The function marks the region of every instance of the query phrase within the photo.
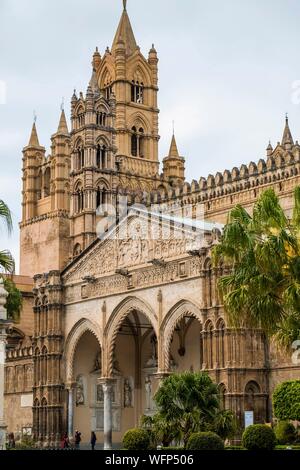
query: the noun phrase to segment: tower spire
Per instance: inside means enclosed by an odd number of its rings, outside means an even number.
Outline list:
[[[286,112],[286,122],[285,126],[281,145],[287,149],[291,148],[294,144],[293,138],[290,130],[289,123],[288,115]]]
[[[57,133],[60,134],[67,134],[69,133],[67,125],[66,117],[65,114],[64,109],[65,108],[61,107],[61,114],[58,128]]]
[[[28,145],[30,147],[40,147],[39,141],[37,133],[36,124],[36,119],[34,119],[34,123],[33,124],[31,133],[30,138]]]
[[[126,10],[127,4],[127,0],[123,0],[123,6],[124,8],[112,46],[112,53],[114,53],[116,49],[119,42],[124,42],[125,46],[126,55],[129,56],[133,54],[138,48],[132,28],[129,17]]]
[[[174,130],[173,128],[173,133],[170,148],[168,157],[179,157],[179,153],[178,150],[175,135]]]

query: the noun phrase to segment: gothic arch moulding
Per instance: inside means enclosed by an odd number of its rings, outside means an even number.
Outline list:
[[[137,55],[135,55],[130,58],[127,64],[127,77],[130,81],[135,80],[138,78],[141,80],[137,80],[143,82],[144,86],[151,86],[152,82],[151,72],[149,69],[149,65],[145,60],[141,54]]]
[[[137,131],[141,128],[143,128],[144,134],[149,134],[151,131],[151,126],[148,120],[145,116],[145,115],[139,112],[137,112],[130,118],[128,124],[128,128],[131,130],[134,126],[137,130]]]
[[[136,311],[144,315],[152,325],[157,337],[158,337],[157,324],[157,316],[150,305],[136,297],[129,297],[124,300],[115,308],[110,317],[104,332],[106,343],[106,347],[104,353],[106,357],[105,361],[104,370],[109,378],[113,373],[113,356],[115,343],[120,327],[125,319],[132,311]]]
[[[169,371],[170,361],[170,348],[173,335],[176,327],[180,321],[182,319],[187,316],[193,317],[203,324],[203,319],[200,307],[194,303],[185,299],[180,301],[171,308],[165,317],[162,323],[160,331],[163,339],[162,344],[162,357],[164,358],[164,362],[163,367],[165,371]]]
[[[97,340],[101,349],[102,349],[102,334],[100,328],[96,324],[85,318],[83,318],[75,324],[69,333],[65,343],[65,347],[64,356],[66,367],[66,382],[74,382],[73,372],[73,368],[74,358],[76,350],[78,343],[82,337],[87,331],[93,334]]]
[[[107,86],[111,84],[114,80],[114,72],[113,68],[110,64],[106,63],[100,72],[99,76],[99,80],[100,88],[102,89]]]

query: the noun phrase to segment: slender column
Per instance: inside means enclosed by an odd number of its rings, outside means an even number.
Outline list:
[[[72,383],[67,385],[68,393],[68,434],[69,438],[73,437],[74,423],[74,389],[75,385],[76,384]]]
[[[113,425],[112,420],[112,391],[115,381],[114,379],[110,378],[99,379],[99,383],[102,385],[104,394],[104,450],[112,450],[112,429]]]

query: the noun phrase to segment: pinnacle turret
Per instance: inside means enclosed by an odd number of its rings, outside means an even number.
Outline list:
[[[39,141],[37,133],[36,125],[34,121],[33,125],[29,141],[28,146],[29,147],[40,147]]]
[[[289,122],[287,114],[286,117],[286,122],[284,131],[281,145],[287,150],[291,148],[294,144],[293,138],[289,127]]]

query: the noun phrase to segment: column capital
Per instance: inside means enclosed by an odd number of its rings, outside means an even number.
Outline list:
[[[97,384],[104,386],[113,386],[116,382],[117,381],[116,378],[110,377],[102,377],[98,379],[97,380]]]
[[[165,379],[166,378],[168,378],[171,374],[172,376],[172,372],[166,371],[158,371],[157,373],[153,374],[152,375],[153,378],[161,381]]]
[[[75,389],[77,384],[76,382],[69,382],[65,383],[65,388],[70,391],[71,390]]]

